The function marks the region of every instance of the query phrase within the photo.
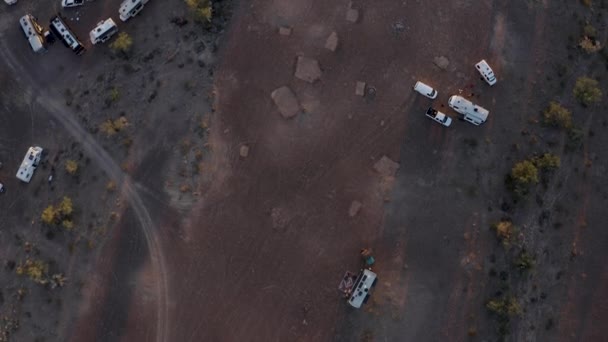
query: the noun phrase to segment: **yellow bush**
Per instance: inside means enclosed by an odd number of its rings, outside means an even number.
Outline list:
[[[56,221],[57,212],[53,205],[49,205],[48,207],[43,210],[41,217],[42,221],[46,224],[52,224]]]
[[[126,33],[125,32],[121,32],[114,41],[110,44],[110,48],[113,50],[117,52],[121,52],[125,53],[129,51],[131,48],[133,43],[133,39]]]
[[[19,275],[25,275],[35,282],[41,284],[45,284],[48,282],[46,274],[48,271],[48,265],[40,260],[35,260],[27,259],[24,263],[19,265],[16,269],[16,273]]]
[[[539,179],[538,174],[538,170],[532,162],[528,160],[525,160],[518,163],[512,168],[511,175],[514,181],[519,184],[525,185],[538,183]]]
[[[73,211],[73,208],[72,201],[69,197],[65,196],[60,203],[58,207],[58,210],[62,216],[67,217],[71,215]]]
[[[212,4],[211,0],[185,0],[187,5],[194,14],[195,18],[197,21],[209,23],[211,20],[213,15]]]
[[[72,160],[67,160],[65,166],[65,171],[72,175],[76,174],[78,170],[78,164],[76,161]]]

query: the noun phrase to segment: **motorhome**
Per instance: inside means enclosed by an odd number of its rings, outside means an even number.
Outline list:
[[[369,298],[371,294],[371,290],[375,285],[377,281],[377,275],[369,269],[363,269],[359,274],[352,287],[351,293],[348,299],[348,303],[355,308],[359,308],[366,303]]]
[[[477,105],[459,95],[454,95],[449,98],[448,103],[449,107],[450,107],[458,113],[459,113],[461,118],[475,125],[479,125],[485,122],[490,112],[484,108]]]
[[[29,183],[33,174],[37,167],[40,162],[43,150],[42,147],[36,146],[29,148],[17,172],[16,177],[20,180],[26,183]]]
[[[50,22],[50,26],[51,30],[55,35],[61,39],[65,46],[71,49],[78,55],[80,55],[85,52],[85,48],[74,33],[70,29],[63,18],[59,14],[51,18]]]
[[[33,51],[37,53],[42,53],[47,51],[46,47],[45,40],[49,34],[48,30],[46,30],[39,24],[34,16],[30,14],[26,14],[19,19],[20,25]]]
[[[107,19],[100,21],[94,29],[89,32],[90,39],[92,44],[103,43],[110,39],[118,30],[117,26],[111,17]]]
[[[129,18],[134,17],[142,10],[144,6],[149,0],[124,0],[121,4],[119,8],[119,12],[120,18],[123,22],[127,21]]]

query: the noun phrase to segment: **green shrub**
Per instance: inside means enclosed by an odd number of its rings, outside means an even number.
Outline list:
[[[210,23],[213,15],[212,4],[211,0],[185,0],[187,5],[193,13],[196,20],[200,22],[206,23]]]
[[[524,160],[515,164],[511,171],[511,176],[517,184],[524,185],[537,184],[539,180],[537,167],[532,162],[528,160]]]
[[[542,155],[542,156],[534,158],[533,161],[534,165],[539,169],[543,171],[550,171],[559,168],[560,164],[560,158],[557,156],[550,153],[546,153]]]
[[[602,93],[599,87],[599,83],[594,79],[587,77],[579,77],[577,80],[573,90],[573,94],[578,101],[585,106],[593,104],[599,101],[602,97]]]
[[[110,48],[116,52],[120,52],[125,53],[129,52],[132,46],[133,42],[133,40],[130,35],[124,32],[120,32],[116,39],[110,44]]]
[[[543,113],[544,123],[548,125],[557,127],[566,128],[570,128],[572,125],[572,112],[560,105],[559,103],[553,101],[550,102],[548,107]]]

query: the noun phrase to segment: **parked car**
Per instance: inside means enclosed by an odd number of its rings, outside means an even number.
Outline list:
[[[445,114],[431,107],[429,107],[425,115],[431,119],[437,122],[446,127],[450,126],[452,122],[451,118]]]
[[[495,76],[493,71],[489,65],[485,60],[481,60],[481,61],[474,65],[479,72],[484,80],[491,86],[495,84],[496,84],[497,80]]]
[[[17,2],[17,0],[4,0],[6,4],[11,5],[16,4]]]
[[[81,6],[84,4],[84,0],[62,0],[61,3],[63,8],[76,7]]]
[[[422,82],[418,81],[417,81],[413,89],[417,92],[431,99],[435,99],[437,96],[437,91],[430,86]]]

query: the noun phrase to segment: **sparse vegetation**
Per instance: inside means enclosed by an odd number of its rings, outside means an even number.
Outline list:
[[[534,163],[528,160],[524,160],[515,164],[511,171],[511,176],[517,185],[521,185],[525,186],[530,185],[537,184],[539,180],[538,174],[538,170]]]
[[[597,80],[587,77],[579,77],[577,80],[573,90],[573,93],[576,99],[584,106],[588,106],[596,103],[602,98],[602,93],[599,87],[599,84]]]
[[[113,192],[115,191],[117,186],[115,181],[111,180],[106,184],[106,190],[109,192]]]
[[[496,235],[501,241],[504,247],[508,247],[514,242],[516,241],[517,235],[518,230],[512,222],[507,220],[503,220],[490,226],[495,231]]]
[[[211,0],[185,0],[186,4],[193,13],[195,20],[199,22],[206,23],[210,23],[213,15],[212,2]]]
[[[73,205],[72,201],[69,197],[65,196],[59,204],[55,206],[51,205],[44,209],[41,215],[42,222],[48,225],[57,225],[61,224],[65,228],[69,230],[73,228],[74,226],[72,219],[73,209]]]
[[[522,312],[521,307],[518,302],[514,297],[510,296],[506,296],[502,298],[495,298],[487,302],[486,307],[488,310],[502,317],[509,317],[520,314]]]
[[[120,98],[120,92],[118,88],[116,87],[112,87],[110,90],[107,100],[108,103],[113,103],[119,100]]]
[[[572,112],[560,105],[559,103],[553,101],[550,102],[548,107],[543,113],[543,122],[548,125],[563,128],[569,129],[572,125]]]
[[[69,159],[71,160],[67,160],[65,164],[65,169],[67,173],[71,175],[75,175],[77,172],[79,168],[78,164],[76,161]]]
[[[125,129],[129,124],[127,118],[123,116],[122,116],[117,119],[113,120],[109,119],[104,121],[100,126],[100,130],[108,136],[112,136],[121,131]]]
[[[33,281],[39,284],[45,284],[48,282],[47,275],[48,269],[48,265],[42,261],[38,260],[27,259],[24,263],[19,264],[16,269],[16,273],[19,275],[24,275]]]
[[[133,42],[133,38],[132,40],[131,36],[124,32],[120,32],[115,40],[110,44],[110,48],[116,52],[122,53],[124,54],[128,53],[131,49]]]
[[[534,267],[534,258],[525,251],[521,251],[521,252],[516,259],[515,258],[514,264],[517,268],[523,271],[524,270],[528,270]]]
[[[550,153],[546,153],[542,155],[543,156],[533,158],[533,162],[536,167],[541,170],[546,172],[554,170],[560,167],[560,158],[557,156]]]

